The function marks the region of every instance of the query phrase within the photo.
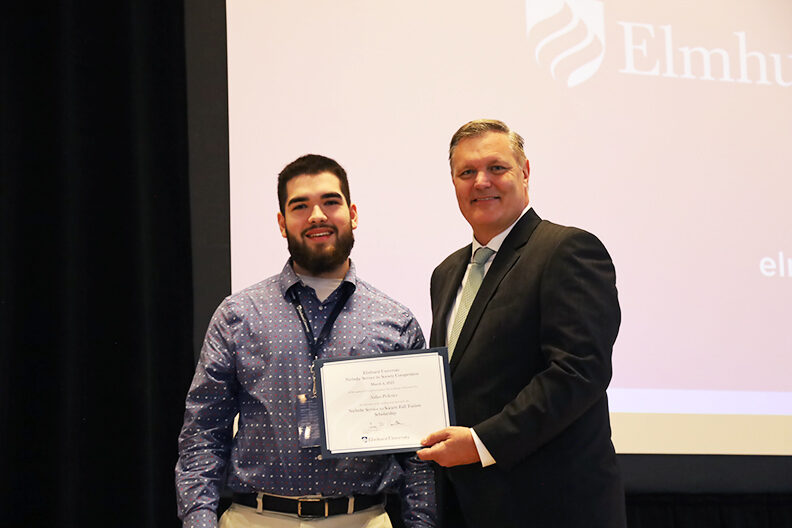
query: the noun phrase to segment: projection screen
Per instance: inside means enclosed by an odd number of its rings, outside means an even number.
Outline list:
[[[448,140],[454,131],[468,120],[485,117],[503,120],[524,136],[531,166],[530,200],[540,217],[593,231],[610,250],[615,264],[623,319],[613,358],[614,373],[609,392],[614,444],[620,453],[792,455],[792,207],[792,147],[792,4],[786,0],[759,0],[755,2],[583,0],[342,2],[227,0],[227,23],[231,265],[233,292],[278,272],[289,256],[277,227],[275,177],[286,163],[307,152],[335,157],[347,170],[360,217],[352,256],[360,276],[413,309],[427,335],[431,324],[428,287],[431,270],[452,251],[469,243],[473,235],[456,206],[447,159]]]

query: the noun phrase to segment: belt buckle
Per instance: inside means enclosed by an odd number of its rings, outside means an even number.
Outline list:
[[[302,503],[307,502],[324,502],[324,518],[329,517],[329,509],[328,500],[321,498],[298,498],[297,501],[298,502],[297,509],[297,516],[300,518],[312,518],[321,517],[321,515],[302,515]]]

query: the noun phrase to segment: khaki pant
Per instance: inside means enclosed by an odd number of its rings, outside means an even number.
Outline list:
[[[218,528],[393,528],[388,516],[385,512],[384,506],[376,506],[351,514],[341,514],[323,518],[308,519],[300,518],[293,514],[278,513],[265,510],[260,514],[253,508],[234,503],[230,507],[221,517]]]

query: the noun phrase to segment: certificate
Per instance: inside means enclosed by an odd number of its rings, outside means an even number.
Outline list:
[[[389,353],[376,356],[316,360],[317,394],[320,403],[321,445],[323,456],[354,456],[415,451],[421,448],[420,440],[430,433],[453,424],[453,410],[448,369],[447,349],[442,348]]]

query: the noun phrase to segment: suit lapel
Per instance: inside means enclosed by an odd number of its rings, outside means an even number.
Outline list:
[[[521,254],[519,250],[524,246],[541,220],[531,208],[517,223],[502,244],[491,265],[474,300],[461,331],[455,347],[450,366],[452,374],[467,351],[467,347],[484,312],[499,284],[520,258]],[[461,278],[456,283],[457,287],[454,291],[455,295]],[[454,297],[450,300],[453,304]]]
[[[468,245],[464,251],[460,251],[458,256],[453,264],[451,269],[438,294],[438,301],[433,308],[433,324],[430,338],[432,343],[439,343],[441,347],[446,345],[448,328],[447,319],[454,302],[468,263],[471,257],[471,245]]]

